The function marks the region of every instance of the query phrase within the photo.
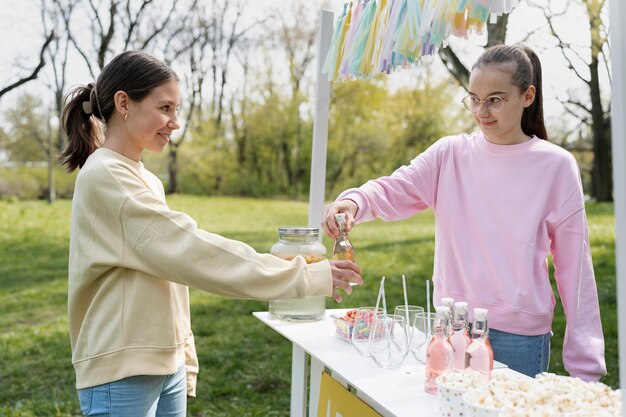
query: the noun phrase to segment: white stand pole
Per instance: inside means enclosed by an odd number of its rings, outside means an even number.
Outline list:
[[[322,72],[324,61],[328,52],[333,32],[333,15],[331,11],[321,10],[319,16],[319,27],[317,49],[316,87],[312,146],[312,152],[309,205],[308,227],[320,227],[324,208],[328,132],[330,97],[330,83],[327,77]],[[304,417],[306,413],[306,353],[294,344],[292,363],[291,417]],[[319,388],[321,372],[319,363],[311,358],[311,376],[310,387],[311,397],[309,401],[309,416],[317,416],[317,402],[319,398]],[[318,240],[322,240],[321,232]]]
[[[626,4],[621,0],[610,0],[609,4],[610,16],[610,28],[612,80],[611,126],[612,142],[613,190],[616,229],[615,237],[616,270],[618,317],[618,343],[620,378],[620,386],[623,391],[626,387],[626,143],[626,46],[626,29],[623,23],[626,19]],[[626,417],[626,399],[622,407],[622,415]]]
[[[308,357],[307,353],[299,346],[295,342],[292,345],[292,359],[291,390],[290,417],[306,417],[307,399],[307,382],[308,366],[307,368]]]
[[[312,155],[310,185],[308,227],[320,227],[322,219],[324,207],[327,149],[330,97],[330,83],[326,75],[322,74],[323,64],[330,46],[333,30],[333,13],[323,9],[319,15],[319,29],[317,49],[317,64],[316,87],[312,148]],[[320,232],[320,242],[323,237]]]

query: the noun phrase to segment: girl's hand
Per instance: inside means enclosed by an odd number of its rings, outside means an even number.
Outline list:
[[[338,291],[340,287],[349,295],[351,294],[352,290],[351,282],[362,286],[363,281],[360,275],[361,271],[358,265],[352,261],[342,260],[330,260],[331,270],[333,278],[333,290],[332,297],[338,302],[342,302],[342,297]]]
[[[335,216],[338,213],[346,213],[346,232],[348,232],[354,227],[355,223],[354,219],[358,209],[357,205],[353,200],[345,199],[331,204],[326,207],[322,222],[322,227],[327,236],[334,240],[337,238],[339,231],[336,221]]]

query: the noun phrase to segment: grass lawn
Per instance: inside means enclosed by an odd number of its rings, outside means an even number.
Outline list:
[[[0,202],[0,416],[79,416],[80,412],[75,391],[66,315],[67,267],[70,201],[58,201],[52,206],[38,202]],[[251,316],[252,311],[267,310],[267,302],[231,300],[192,290],[192,319],[201,368],[198,384],[198,397],[188,403],[188,416],[289,416],[291,347],[289,343]],[[353,307],[372,304],[375,300],[381,275],[387,275],[387,306],[403,303],[400,275],[407,274],[410,303],[425,305],[424,281],[432,274],[434,225],[432,212],[426,212],[405,221],[390,223],[378,221],[358,226],[351,235],[366,284],[345,300],[341,307]],[[213,198],[172,195],[168,200],[171,208],[190,213],[204,229],[232,238],[245,241],[259,251],[267,251],[277,239],[277,227],[283,225],[305,225],[308,210],[306,203],[235,198]],[[618,384],[618,358],[613,206],[609,204],[589,204],[587,208],[591,241],[605,336],[608,374],[602,381],[616,388]],[[561,357],[561,344],[565,327],[562,310],[559,305],[554,320],[550,371],[564,373]],[[334,300],[327,299],[328,308],[338,307]],[[325,239],[326,247],[330,248],[331,242]]]

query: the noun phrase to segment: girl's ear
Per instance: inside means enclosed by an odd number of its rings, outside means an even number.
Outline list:
[[[129,98],[126,92],[120,90],[115,93],[114,97],[115,109],[117,113],[121,115],[122,118],[129,113],[128,112]]]
[[[524,107],[528,107],[533,104],[533,103],[535,99],[536,89],[534,85],[532,85],[528,87],[528,89],[523,93],[524,99]]]

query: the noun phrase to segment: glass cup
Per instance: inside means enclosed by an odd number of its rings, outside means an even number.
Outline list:
[[[420,306],[410,305],[400,305],[395,307],[394,311],[394,315],[397,315],[405,318],[405,326],[408,326],[407,333],[410,341],[412,337],[412,323],[414,323],[415,315],[419,312],[424,312],[424,308]],[[408,315],[408,321],[406,320]]]
[[[408,354],[409,350],[409,345],[407,331],[407,326],[405,326],[405,318],[397,315],[389,315],[377,314],[372,321],[368,350],[373,360],[379,367],[386,368],[396,368],[402,363]]]
[[[370,333],[375,307],[360,307],[356,309],[351,341],[358,353],[364,356],[370,356],[368,350],[368,345]]]
[[[432,337],[432,331],[434,327],[434,323],[435,313],[428,313],[423,311],[415,313],[414,321],[410,332],[410,350],[417,361],[423,364],[426,362],[426,350],[429,342]]]

